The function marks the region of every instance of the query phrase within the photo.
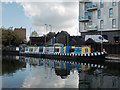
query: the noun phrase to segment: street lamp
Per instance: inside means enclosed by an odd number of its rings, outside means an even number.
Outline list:
[[[100,39],[102,39],[101,42],[101,53],[103,49],[103,37]],[[101,31],[101,37],[102,35],[102,29]]]
[[[46,32],[47,32],[47,28],[48,26],[49,25],[45,24],[46,28]],[[45,36],[45,46],[46,44],[46,34]]]
[[[55,43],[55,36],[54,38],[54,45]]]
[[[31,44],[31,31],[32,27],[30,27],[30,46]]]
[[[52,25],[48,25],[51,27],[50,31],[52,32]]]

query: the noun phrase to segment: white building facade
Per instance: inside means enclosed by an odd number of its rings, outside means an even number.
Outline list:
[[[81,0],[79,3],[79,29],[83,38],[86,36],[84,35],[100,35],[102,31],[102,33],[103,37],[109,40],[109,42],[120,41],[120,1],[113,0],[110,2],[106,2],[102,0],[97,2],[94,0],[95,1],[90,0],[92,1],[86,0]]]

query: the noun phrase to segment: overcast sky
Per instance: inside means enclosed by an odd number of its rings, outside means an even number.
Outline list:
[[[66,31],[72,35],[80,35],[79,32],[79,27],[78,29],[79,21],[78,22],[79,13],[78,2],[53,2],[33,2],[11,2],[14,0],[6,0],[6,2],[3,2],[2,5],[2,26],[6,27],[7,28],[13,26],[14,28],[18,27],[16,28],[23,26],[21,27],[27,28],[27,36],[31,35],[30,34],[30,29],[31,27],[31,32],[35,30],[36,31],[37,31],[40,36],[50,31],[50,26],[46,32],[45,25],[45,24],[52,25],[52,31],[57,32],[62,30]]]

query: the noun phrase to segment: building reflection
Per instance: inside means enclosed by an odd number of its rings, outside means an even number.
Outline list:
[[[55,71],[56,75],[61,77],[62,79],[66,79],[69,74],[70,76],[70,70],[59,69],[55,69]]]
[[[81,71],[79,71],[79,88],[120,88],[120,71],[119,67],[120,68],[119,64],[116,63],[115,65],[115,62],[113,66],[110,62],[110,64],[106,64],[107,66],[107,68],[100,69],[90,70],[85,72]]]

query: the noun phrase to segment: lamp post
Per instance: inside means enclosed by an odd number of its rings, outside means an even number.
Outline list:
[[[31,44],[31,31],[32,27],[30,27],[30,46]]]
[[[69,37],[67,33],[67,47],[69,44]]]
[[[49,25],[45,24],[46,28],[46,32],[47,32],[47,28],[48,26]],[[45,35],[45,46],[46,44],[46,33]]]
[[[101,53],[103,49],[103,37],[100,39],[102,39],[101,42]],[[101,37],[102,35],[102,29],[101,31]]]
[[[54,45],[55,43],[55,35],[54,37]]]
[[[52,25],[49,25],[50,28],[50,32],[52,32]],[[52,44],[52,37],[51,39],[51,46]]]
[[[52,25],[49,25],[50,29],[51,33],[52,31]]]

